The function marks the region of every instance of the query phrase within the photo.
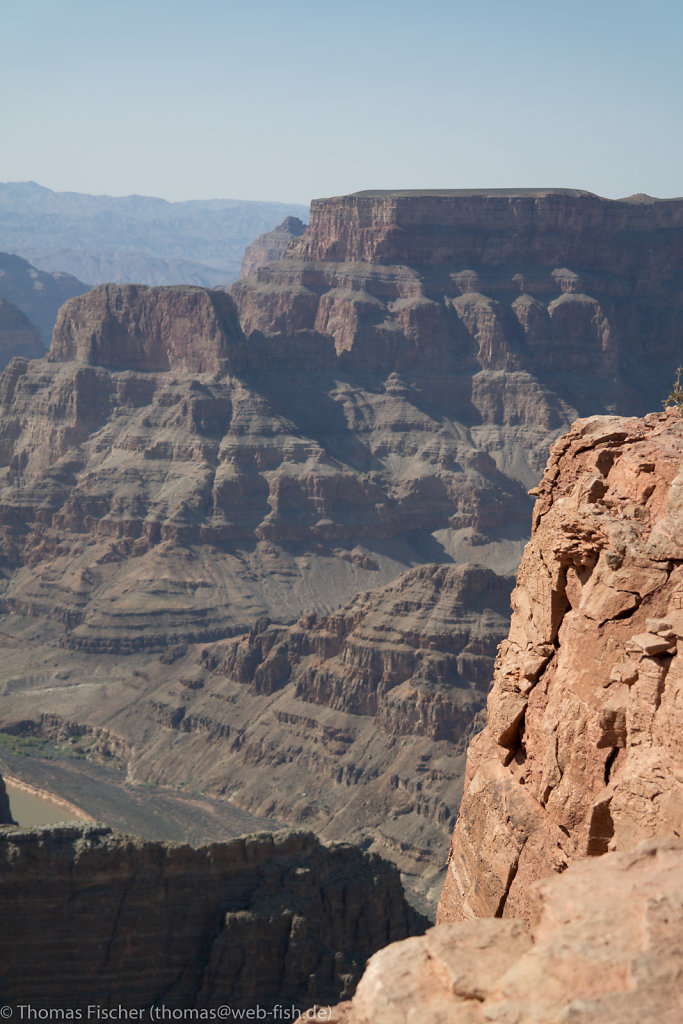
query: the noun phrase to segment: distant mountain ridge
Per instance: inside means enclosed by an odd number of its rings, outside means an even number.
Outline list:
[[[68,299],[86,292],[89,286],[75,277],[61,272],[48,273],[37,269],[23,258],[0,251],[0,300],[10,303],[23,313],[40,333],[44,346],[49,348],[53,327],[58,309]],[[0,367],[5,366],[5,357],[12,347],[4,344],[4,354],[0,359]],[[30,353],[25,350],[22,354],[32,357],[42,354],[37,350]],[[17,325],[14,321],[11,328],[16,329]]]
[[[43,270],[70,272],[91,284],[133,282],[153,285],[191,283],[211,287],[237,280],[245,247],[258,236],[273,229],[288,216],[308,218],[308,207],[298,204],[220,199],[171,202],[159,198],[135,195],[122,197],[97,196],[73,192],[55,192],[34,182],[0,183],[0,249],[23,256]]]

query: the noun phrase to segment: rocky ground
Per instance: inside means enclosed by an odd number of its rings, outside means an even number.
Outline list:
[[[459,923],[441,923],[422,936],[391,945],[372,958],[352,1002],[332,1008],[330,1024],[443,1024],[483,1024],[492,1020],[520,1024],[549,1024],[555,1022],[641,1024],[646,1021],[676,1024],[683,1014],[681,945],[683,941],[683,841],[673,838],[646,841],[634,850],[573,864],[566,873],[534,884],[528,892],[537,922],[530,933],[521,920],[486,917]]]

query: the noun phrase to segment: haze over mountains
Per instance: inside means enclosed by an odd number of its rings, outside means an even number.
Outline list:
[[[107,282],[133,282],[154,285],[186,283],[214,287],[237,280],[245,247],[261,234],[274,228],[289,215],[308,220],[308,208],[298,204],[217,199],[170,203],[162,199],[137,195],[121,197],[98,196],[69,192],[54,192],[33,182],[0,183],[0,250],[21,255],[40,270],[66,272],[91,285]]]

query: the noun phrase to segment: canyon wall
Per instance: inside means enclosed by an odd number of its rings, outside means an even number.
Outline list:
[[[64,362],[73,361],[88,365],[148,371],[176,370],[190,374],[226,372],[232,367],[227,357],[239,351],[243,338],[232,300],[223,292],[188,286],[158,288],[136,285],[102,285],[81,297],[72,299],[60,309],[53,333],[49,356],[51,361]]]
[[[246,247],[241,265],[239,279],[245,279],[252,275],[259,268],[284,257],[290,242],[302,235],[305,229],[305,225],[298,217],[288,216],[283,222],[272,230],[261,235]]]
[[[428,365],[461,372],[526,371],[546,379],[552,390],[578,405],[580,411],[643,412],[661,397],[660,368],[669,374],[682,324],[678,298],[683,274],[683,200],[654,200],[641,195],[617,202],[575,190],[473,190],[456,192],[368,192],[312,202],[309,228],[281,262],[260,269],[257,281],[241,282],[233,287],[245,331],[260,330],[269,334],[308,330],[333,337],[337,353],[346,364],[374,370],[391,362],[396,371]],[[602,390],[578,388],[574,375],[595,375]],[[638,391],[634,393],[633,361],[642,362]],[[492,383],[484,376],[479,385],[491,402]],[[522,382],[511,381],[508,387],[517,392]]]
[[[532,537],[520,565],[509,634],[500,649],[488,704],[487,726],[469,747],[466,789],[452,843],[448,874],[439,912],[441,921],[493,915],[534,919],[535,907],[529,900],[529,882],[566,868],[574,860],[632,848],[643,838],[680,835],[683,822],[683,668],[676,649],[683,635],[682,471],[683,423],[679,409],[637,419],[601,417],[580,421],[554,445],[537,497]]]
[[[660,404],[680,360],[681,202],[638,199],[617,203],[579,192],[363,194],[314,203],[310,226],[281,258],[225,293],[195,289],[104,286],[64,304],[48,360],[14,359],[0,378],[0,628],[3,633],[0,728],[78,746],[79,753],[124,767],[133,779],[190,787],[336,838],[341,830],[396,859],[413,883],[434,894],[460,796],[465,744],[480,722],[496,644],[505,635],[506,593],[528,535],[532,504],[526,492],[538,482],[551,443],[581,412],[639,413]]]
[[[405,904],[396,868],[347,844],[324,848],[311,833],[260,834],[199,848],[134,839],[98,825],[56,826],[44,829],[0,829],[0,907],[5,927],[0,938],[0,1001],[9,1007],[27,1003],[36,1009],[69,1008],[85,1011],[87,1006],[142,1008],[157,1005],[186,1009],[226,1005],[235,1010],[284,1004],[302,1009],[314,1003],[327,1003],[352,990],[368,955],[388,942],[420,931],[423,921]]]
[[[578,421],[554,446],[537,493],[532,535],[519,569],[509,636],[500,646],[484,730],[469,744],[465,790],[454,835],[436,926],[421,937],[394,944],[373,956],[352,1000],[332,1009],[332,1024],[377,1024],[506,1021],[527,1024],[571,1020],[581,1024],[679,1020],[683,1009],[681,978],[683,971],[683,675],[676,648],[683,634],[683,550],[681,546],[683,417],[677,407],[639,419],[600,416]]]

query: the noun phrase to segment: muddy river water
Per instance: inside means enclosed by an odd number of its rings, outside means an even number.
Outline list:
[[[18,824],[24,827],[40,825],[46,825],[58,822],[82,820],[89,817],[72,806],[67,802],[54,797],[45,791],[32,787],[15,779],[4,778],[5,783],[10,802],[11,812],[14,819]]]

